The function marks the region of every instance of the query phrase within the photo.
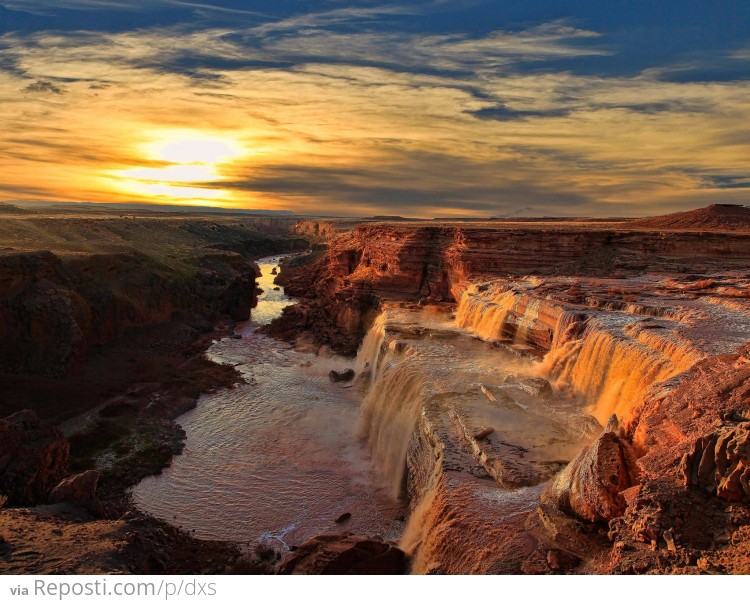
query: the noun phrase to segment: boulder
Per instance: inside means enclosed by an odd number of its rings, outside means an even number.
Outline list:
[[[618,436],[619,427],[617,419],[613,414],[605,429],[591,445],[580,452],[552,482],[542,496],[542,500],[569,515],[590,522],[606,522],[623,514],[626,507],[626,502],[622,492],[637,483],[632,471],[631,451],[627,443]]]
[[[6,497],[6,505],[13,506],[34,505],[47,502],[50,491],[66,474],[69,455],[69,445],[63,434],[54,428],[43,424],[35,412],[25,410],[0,420],[0,496]]]
[[[49,504],[64,503],[72,503],[92,513],[99,513],[101,508],[99,501],[96,498],[96,491],[100,475],[99,471],[89,470],[88,471],[68,477],[57,485],[51,492],[49,496]]]
[[[332,382],[336,383],[345,382],[349,382],[353,380],[356,374],[353,369],[346,369],[344,372],[338,372],[332,369],[329,373],[329,378]]]
[[[407,566],[406,554],[394,544],[378,540],[355,536],[350,533],[339,535],[322,535],[309,540],[288,556],[279,566],[276,573],[285,575],[296,574],[319,575],[395,575],[404,573]]]

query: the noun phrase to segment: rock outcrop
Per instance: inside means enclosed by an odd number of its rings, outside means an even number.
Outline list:
[[[606,522],[623,514],[627,504],[622,492],[637,483],[634,462],[635,457],[629,446],[619,435],[619,426],[616,416],[612,416],[605,429],[591,445],[580,452],[553,481],[542,497],[542,501],[549,503],[567,514],[589,522]]]
[[[72,503],[94,514],[98,514],[101,510],[101,504],[96,498],[96,492],[97,486],[100,476],[99,472],[94,470],[89,470],[85,472],[71,476],[62,481],[50,492],[49,499],[49,504],[64,503]]]
[[[247,320],[257,296],[253,258],[308,246],[303,240],[269,236],[256,231],[259,226],[275,232],[270,224],[243,221],[194,219],[97,219],[65,218],[49,219],[29,217],[13,221],[0,220],[0,243],[18,245],[0,252],[0,373],[59,377],[81,366],[93,347],[113,341],[130,329],[180,319],[191,323],[210,322],[224,314],[236,320]],[[276,224],[286,232],[292,223]],[[43,245],[46,236],[48,248],[28,248]]]
[[[380,540],[367,538],[346,533],[342,535],[320,535],[306,542],[289,555],[277,569],[277,574],[290,575],[395,575],[406,573],[407,561],[405,553],[394,544]]]
[[[383,300],[395,301],[453,302],[458,300],[470,281],[529,274],[625,277],[650,271],[673,272],[704,272],[750,267],[750,236],[743,232],[662,232],[637,230],[626,224],[516,224],[490,223],[425,225],[421,223],[379,224],[360,224],[351,231],[333,238],[327,251],[307,264],[287,265],[280,280],[289,294],[303,299],[301,305],[288,309],[282,318],[287,324],[273,326],[268,330],[289,340],[302,331],[309,331],[318,341],[346,354],[353,354]]]
[[[347,369],[342,372],[338,372],[332,369],[329,373],[329,378],[333,383],[349,382],[353,380],[356,374],[353,369]]]
[[[46,502],[52,488],[65,477],[68,463],[69,447],[67,440],[58,430],[43,424],[35,413],[27,410],[16,413],[0,421],[0,497],[5,497],[5,504],[9,506],[33,505]]]
[[[734,425],[726,426],[711,434],[696,440],[692,451],[684,455],[680,465],[681,476],[685,485],[697,487],[728,501],[750,501],[750,421]]]
[[[702,231],[709,230],[727,230],[750,231],[750,208],[741,205],[727,204],[715,204],[700,209],[661,216],[631,221],[628,226],[636,228],[664,230],[669,229],[698,230]]]

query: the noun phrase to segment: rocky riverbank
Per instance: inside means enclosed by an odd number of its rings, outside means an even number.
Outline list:
[[[193,573],[259,569],[255,557],[243,556],[236,544],[203,542],[134,510],[127,495],[127,489],[149,474],[159,473],[182,448],[184,432],[172,419],[194,406],[200,394],[236,383],[238,375],[231,367],[210,362],[203,354],[215,337],[230,334],[233,321],[247,319],[257,298],[255,257],[306,247],[307,241],[277,232],[278,224],[235,219],[53,218],[32,217],[0,222],[3,250],[0,254],[0,327],[3,343],[0,358],[0,416],[7,417],[0,443],[3,447],[0,486],[5,508],[0,510],[0,560],[6,573],[78,573],[131,571],[135,573]],[[67,475],[94,472],[98,475],[68,500],[53,491]],[[26,231],[42,232],[37,238],[25,238]],[[49,249],[33,248],[47,242]],[[81,550],[78,540],[88,541]]]

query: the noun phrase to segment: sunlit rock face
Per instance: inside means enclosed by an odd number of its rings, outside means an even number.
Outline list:
[[[724,531],[723,509],[705,506],[705,493],[728,502],[739,497],[745,475],[743,444],[726,412],[748,408],[743,358],[750,338],[750,246],[745,233],[670,231],[556,227],[378,225],[361,226],[332,240],[329,250],[302,268],[286,272],[292,290],[306,298],[298,309],[316,335],[333,347],[339,338],[350,351],[361,338],[355,385],[365,390],[360,431],[393,491],[408,498],[412,512],[402,544],[412,558],[412,571],[453,573],[589,571],[613,572],[689,570],[696,568],[694,551],[664,559],[675,545],[707,549],[706,539]],[[713,518],[698,529],[696,507]],[[728,572],[738,565],[715,555]],[[734,512],[732,531],[746,526]],[[601,432],[613,415],[619,424]],[[610,524],[610,539],[600,532]]]
[[[732,501],[750,501],[750,421],[720,429],[710,435],[697,440],[693,451],[685,454],[681,463],[681,474],[685,485],[701,488],[722,498]],[[737,415],[742,419],[746,413]]]
[[[637,472],[634,462],[635,456],[628,444],[620,436],[617,418],[613,416],[606,427],[593,444],[577,455],[555,479],[542,496],[543,501],[551,504],[568,514],[589,522],[606,522],[623,514],[627,503],[621,493],[637,483]]]
[[[745,232],[664,232],[586,225],[560,224],[464,224],[427,226],[423,224],[363,224],[332,238],[328,222],[302,222],[300,231],[315,232],[315,226],[330,243],[329,249],[306,264],[286,269],[283,284],[290,293],[307,300],[290,312],[286,336],[291,337],[303,330],[312,331],[322,344],[327,344],[346,354],[353,354],[377,313],[377,307],[381,300],[419,301],[433,303],[458,301],[469,284],[473,281],[530,274],[611,277],[626,277],[650,271],[699,273],[750,267],[750,236]],[[540,307],[542,320],[555,318],[544,314],[545,310],[558,311],[555,307]],[[609,302],[604,295],[600,295],[601,303]],[[551,336],[539,330],[539,336]]]

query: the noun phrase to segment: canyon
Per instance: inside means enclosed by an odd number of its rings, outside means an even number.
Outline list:
[[[731,573],[748,571],[748,405],[750,346],[750,229],[746,227],[749,210],[715,206],[679,218],[676,230],[657,230],[646,222],[602,223],[361,224],[330,239],[330,248],[308,264],[288,264],[279,278],[291,294],[303,298],[267,330],[286,340],[302,339],[345,354],[356,354],[363,393],[362,436],[396,493],[409,502],[411,516],[401,542],[416,573]]]
[[[102,466],[114,450],[101,439],[121,430],[158,442],[158,466],[145,461],[143,449],[115,449],[96,492],[110,513],[83,525],[90,530],[100,523],[108,542],[137,527],[128,537],[143,545],[143,530],[161,524],[173,534],[150,545],[158,550],[150,568],[130,563],[128,569],[162,572],[180,568],[169,557],[175,542],[212,558],[214,569],[314,573],[536,574],[748,573],[750,565],[750,209],[717,205],[667,218],[629,221],[413,221],[310,219],[269,223],[244,219],[107,219],[85,223],[6,217],[1,270],[3,409],[18,449],[29,436],[43,438],[58,458],[69,452],[58,435],[28,416],[21,423],[13,411],[31,409],[70,435],[71,473]],[[79,400],[59,393],[93,380],[88,371],[107,363],[107,353],[147,346],[171,336],[162,355],[173,358],[167,384],[148,383],[146,367],[134,368],[104,393]],[[222,430],[233,423],[238,453],[251,457],[239,475],[223,480],[229,509],[209,524],[204,479],[220,474],[228,456],[214,458],[205,443],[218,433],[200,433],[212,423]],[[272,475],[257,466],[282,459],[297,467],[283,481],[309,482],[314,515],[299,523],[283,483],[268,490]],[[251,566],[235,544],[212,542],[210,532],[221,528],[224,541],[264,540]],[[183,425],[188,431],[187,451],[163,474],[132,489],[141,506],[121,502],[127,489],[169,465],[184,443]],[[318,485],[315,465],[349,491],[345,501]],[[33,517],[27,509],[5,508],[0,519],[47,523],[60,517]],[[253,263],[262,256],[307,249],[282,259],[278,275]],[[65,476],[64,456],[59,471],[45,474],[48,489]],[[324,444],[301,429],[305,423],[328,434]],[[36,244],[20,243],[30,228],[44,233]],[[185,491],[196,499],[178,520]],[[44,502],[41,494],[9,504],[26,505]],[[86,247],[102,237],[110,241],[106,249]],[[180,527],[202,530],[196,538],[181,533]],[[199,399],[198,410],[172,422]],[[49,232],[62,232],[52,252]],[[256,292],[256,278],[263,276],[264,295]],[[339,454],[358,459],[342,467]],[[40,480],[29,478],[25,490],[33,490]]]

